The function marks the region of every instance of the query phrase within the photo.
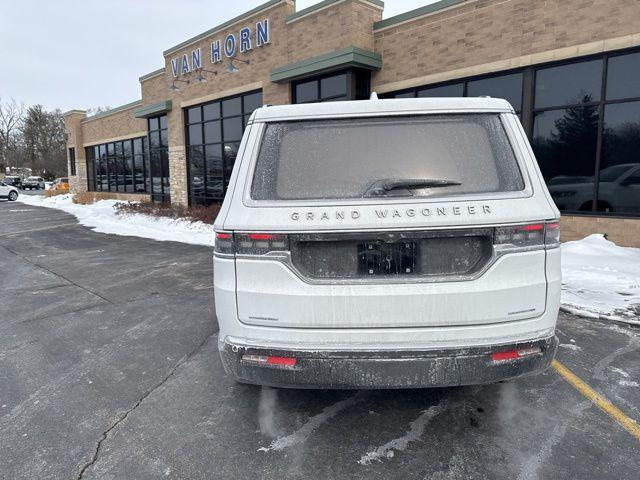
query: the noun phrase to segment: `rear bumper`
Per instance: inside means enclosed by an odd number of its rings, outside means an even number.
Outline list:
[[[407,352],[403,351],[356,351],[309,351],[277,350],[220,342],[220,353],[225,371],[242,383],[291,388],[363,389],[441,387],[493,383],[543,371],[548,368],[556,353],[558,339],[554,336],[544,339],[520,343],[482,347]],[[270,366],[242,360],[242,355],[253,355],[295,357],[297,361],[295,367]],[[540,353],[512,360],[494,362],[491,358],[491,353],[539,347]]]

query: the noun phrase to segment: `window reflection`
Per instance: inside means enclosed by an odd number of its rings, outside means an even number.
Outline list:
[[[462,97],[463,95],[464,84],[461,83],[429,88],[417,91],[417,97]]]
[[[168,150],[168,136],[167,121],[166,114],[158,117],[150,118],[148,122],[149,131],[148,135],[149,139],[149,152],[147,153],[149,165],[148,171],[150,177],[147,188],[152,195],[152,201],[159,203],[170,203],[170,186]],[[190,110],[188,114],[193,114]]]
[[[501,98],[507,100],[513,107],[515,111],[520,111],[522,107],[522,91],[523,77],[522,73],[515,73],[506,75],[496,76],[468,82],[467,87],[467,96],[471,97],[484,96],[489,96],[495,98]]]
[[[606,93],[607,100],[612,100],[637,97],[640,97],[640,52],[630,54],[611,57],[608,62]]]
[[[251,113],[262,105],[262,93],[259,91],[219,100],[202,105],[191,107],[187,110],[185,127],[187,131],[190,199],[191,204],[209,204],[223,199],[233,167],[243,132]],[[228,153],[229,146],[235,146],[235,154]]]
[[[603,61],[600,59],[540,69],[536,71],[535,95],[535,108],[541,108],[569,105],[598,101],[600,97]]]
[[[597,209],[602,212],[625,214],[640,214],[640,101],[616,104],[606,105],[604,114],[603,147],[599,180]]]
[[[591,211],[594,186],[595,154],[597,143],[598,107],[590,106],[588,107],[576,107],[539,113],[535,116],[532,146],[551,194],[559,209],[565,211]]]
[[[327,102],[365,99],[369,97],[370,77],[370,72],[365,70],[355,69],[351,70],[319,76],[309,80],[307,79],[292,83],[293,103]]]

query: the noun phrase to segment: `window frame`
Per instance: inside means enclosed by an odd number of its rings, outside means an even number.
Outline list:
[[[339,100],[344,100],[348,101],[368,98],[370,94],[370,71],[362,69],[348,68],[324,73],[314,76],[298,79],[291,82],[291,98],[292,104],[300,104],[321,102],[327,102]],[[346,87],[345,94],[322,96],[322,80],[333,77],[339,76],[345,74],[346,76]],[[316,96],[315,100],[302,102],[298,102],[297,95],[297,85],[314,82],[315,82]],[[358,87],[362,87],[363,91],[367,91],[366,97],[358,92]]]
[[[245,109],[246,98],[259,93],[261,97],[260,106],[263,105],[262,97],[263,89],[257,89],[190,106],[183,108],[187,172],[187,182],[189,205],[207,205],[222,201],[226,193],[230,179],[233,164],[226,159],[225,150],[226,145],[240,144],[249,119],[252,112]],[[207,154],[207,148],[219,148],[221,153],[221,172],[222,190],[220,194],[209,194],[208,184]],[[196,148],[202,149],[203,190],[205,194],[196,196],[193,191],[192,164],[192,150]],[[225,139],[225,120],[232,120],[240,118],[241,126],[240,139]],[[220,135],[218,141],[208,142],[205,133],[205,125],[219,121],[219,131]],[[240,98],[240,113],[236,113],[226,116],[224,110],[224,102],[235,99]],[[218,117],[205,120],[204,115],[204,107],[218,103],[219,113]],[[191,144],[190,133],[191,126],[199,129],[200,143]],[[199,108],[199,121],[189,122],[189,111]]]
[[[151,196],[153,203],[171,203],[170,186],[170,171],[168,155],[168,124],[167,113],[147,118],[147,137],[146,161],[143,161],[144,169],[148,163],[148,174],[145,179],[145,187],[147,184],[146,180],[149,180],[148,185],[148,192]],[[157,155],[159,159],[159,177],[153,175],[154,169],[152,163]],[[159,178],[160,192],[155,190],[154,178]],[[151,141],[152,136],[157,136],[158,140],[158,145],[154,147]],[[166,132],[167,144],[163,145],[163,132]],[[164,181],[165,178],[169,179],[166,186]],[[157,127],[152,127],[152,123],[156,123]],[[132,158],[136,155],[132,153]],[[164,128],[163,125],[163,116],[164,118]]]

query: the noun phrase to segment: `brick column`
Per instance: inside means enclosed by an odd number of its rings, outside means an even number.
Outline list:
[[[171,203],[174,205],[188,206],[188,185],[187,174],[186,153],[184,145],[178,146],[169,146],[169,160],[170,182]]]
[[[173,109],[167,113],[168,129],[168,140],[170,183],[171,203],[175,205],[188,206],[188,187],[184,124],[184,117],[178,101],[174,99]]]
[[[87,192],[86,158],[83,145],[82,120],[86,118],[86,112],[81,110],[71,110],[63,115],[67,137],[67,147],[66,151],[67,163],[67,172],[70,184],[70,191],[73,193]],[[75,148],[76,170],[76,175],[72,177],[71,172],[69,148]]]

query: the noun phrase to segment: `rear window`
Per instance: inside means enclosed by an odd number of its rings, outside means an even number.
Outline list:
[[[498,114],[466,114],[462,115],[441,115],[285,122],[267,124],[254,173],[250,196],[256,200],[286,200],[351,199],[371,196],[372,187],[385,185],[384,197],[415,196],[424,197],[523,190],[524,186],[521,173]],[[419,188],[419,181],[442,181],[443,185]]]

